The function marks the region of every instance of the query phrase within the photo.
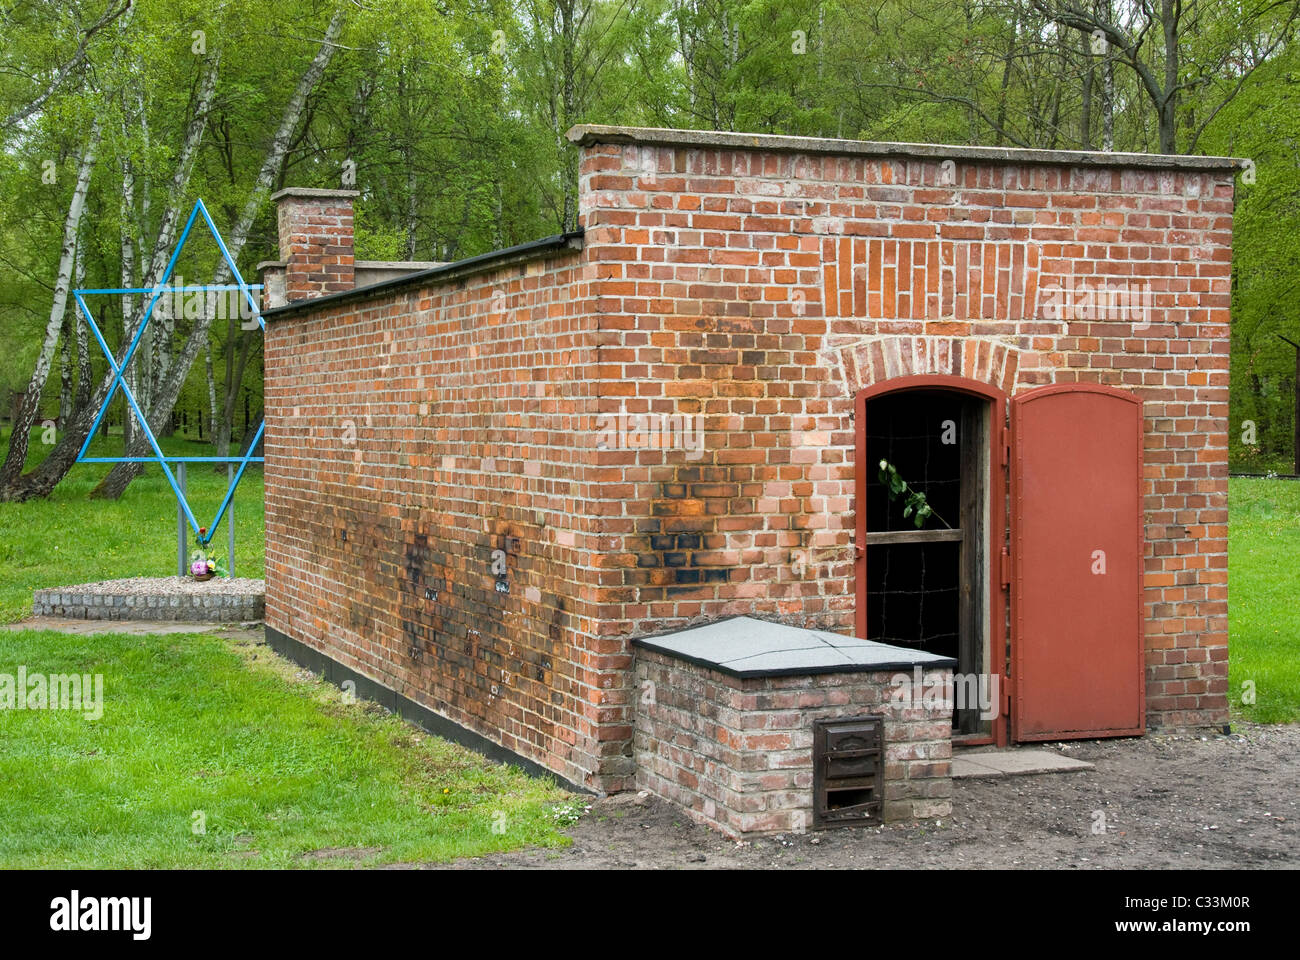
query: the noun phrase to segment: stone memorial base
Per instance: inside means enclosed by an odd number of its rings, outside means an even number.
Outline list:
[[[264,615],[264,580],[242,578],[217,578],[204,582],[182,577],[135,578],[42,589],[34,592],[33,613],[37,616],[49,616],[96,620],[135,620],[203,622],[249,622],[262,620]]]

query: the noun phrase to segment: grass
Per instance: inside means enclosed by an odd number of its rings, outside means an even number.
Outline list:
[[[1234,478],[1229,481],[1229,618],[1230,634],[1229,693],[1234,715],[1257,722],[1282,723],[1300,721],[1300,481]],[[1252,689],[1245,684],[1253,685],[1254,703],[1243,702],[1243,694]]]
[[[147,466],[118,501],[90,500],[86,496],[111,468],[105,464],[77,464],[47,499],[0,505],[0,622],[11,622],[30,614],[33,589],[139,576],[167,576],[176,574],[176,499],[159,466]],[[237,576],[262,578],[264,569],[263,475],[259,464],[248,468],[234,496]],[[206,464],[190,464],[188,471],[187,496],[199,525],[208,527],[227,488],[227,477]],[[162,442],[167,454],[199,456],[213,455],[211,446],[174,437]],[[96,457],[120,454],[120,436],[108,442],[97,440],[90,453]],[[213,540],[218,552],[225,556],[225,519]],[[29,456],[29,469],[45,454],[38,442]],[[7,446],[7,439],[0,437],[0,451]],[[195,542],[191,531],[189,545],[192,550]]]
[[[341,691],[292,668],[260,644],[208,635],[73,635],[36,631],[0,631],[0,673],[14,674],[21,663],[31,672],[103,674],[104,714],[96,721],[70,710],[0,710],[0,783],[4,784],[4,816],[0,818],[0,868],[111,868],[297,867],[437,861],[533,845],[556,847],[570,842],[558,829],[575,819],[582,805],[548,780],[533,778],[417,730],[372,705],[343,702]]]

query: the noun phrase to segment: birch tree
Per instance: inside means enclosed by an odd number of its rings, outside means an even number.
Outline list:
[[[26,457],[30,429],[44,384],[43,376],[32,400],[33,407],[30,419],[15,422],[4,467],[0,469],[0,500],[20,500],[47,495],[72,466],[93,422],[95,414],[108,398],[112,381],[111,370],[94,393],[86,409],[79,410],[70,424],[65,427],[50,454],[26,477],[21,473]],[[151,261],[142,286],[151,287],[160,279],[175,239],[187,187],[210,104],[215,93],[219,58],[214,57],[205,64],[199,84],[196,107],[189,120],[168,192],[169,202],[158,229]],[[123,344],[130,343],[143,319],[143,310],[130,311],[135,299],[123,296]],[[134,383],[133,394],[139,389],[140,381],[128,366],[129,384]],[[134,441],[141,440],[125,425],[124,432]],[[124,420],[129,423],[135,414],[127,407]],[[77,213],[79,222],[85,199],[83,193]],[[100,129],[96,123],[93,140],[98,143]],[[39,361],[32,383],[36,385],[40,372]],[[59,306],[57,286],[54,305]]]
[[[52,304],[41,349],[29,384],[17,411],[6,459],[0,469],[0,491],[9,490],[20,475],[26,461],[31,430],[36,417],[63,326],[77,251],[77,240],[100,138],[100,126],[96,121],[79,162],[77,179],[64,223],[62,248],[57,271]]]
[[[598,84],[607,66],[620,55],[620,44],[615,42],[627,18],[636,8],[636,0],[620,0],[603,5],[592,0],[528,0],[524,5],[525,17],[519,39],[522,53],[516,68],[519,83],[529,91],[528,100],[539,111],[548,127],[562,179],[559,219],[562,231],[571,231],[577,226],[577,154],[566,141],[565,132],[584,117],[594,100]]]
[[[164,178],[161,203],[151,204],[148,163],[156,167],[163,154],[140,145],[151,137],[144,100],[134,97],[138,115],[126,117],[134,136],[135,155],[144,157],[145,165],[127,173],[134,187],[133,244],[138,286],[150,287],[158,283],[175,244],[182,219],[192,206],[191,178],[200,165],[200,151],[213,102],[222,94],[218,74],[221,58],[219,49],[203,58],[186,107],[186,116]],[[338,45],[347,5],[339,4],[305,71],[285,105],[243,207],[235,231],[224,233],[231,253],[238,257],[294,142],[294,128],[301,122],[309,93],[314,89]],[[88,378],[76,393],[85,401],[74,405],[74,413],[43,461],[25,475],[21,474],[22,457],[11,457],[19,466],[0,486],[0,501],[46,496],[72,467],[97,412],[107,399],[111,378],[106,375],[97,381]],[[150,375],[139,391],[148,395],[149,405],[145,412],[156,435],[163,432],[190,369],[209,339],[209,323],[190,331],[178,351],[173,348],[174,333],[157,310],[149,325],[159,324],[149,351],[138,351]],[[237,4],[219,11],[239,22],[240,29],[219,32],[240,39],[240,70],[247,70],[249,36],[261,45],[266,34],[248,30],[248,10],[263,14],[262,8]],[[176,35],[176,27],[162,11],[151,10],[156,19],[136,43],[146,49],[157,47],[157,36]],[[138,302],[130,312],[123,310],[120,352],[134,335],[143,316]],[[118,495],[137,470],[111,472],[99,489],[102,495]],[[274,98],[274,86],[259,90],[240,120],[260,124],[257,97]],[[146,450],[142,436],[136,435],[126,453],[141,456]],[[133,75],[131,71],[100,70],[105,82]],[[229,270],[219,263],[213,279],[217,284],[230,280]],[[268,82],[277,71],[264,61],[254,61]],[[248,102],[251,88],[245,80],[234,103]],[[167,100],[155,85],[148,96],[163,105]],[[124,115],[133,97],[117,97]],[[195,3],[192,7],[205,17],[208,9]],[[129,92],[139,92],[141,84],[127,84]],[[315,17],[305,6],[304,21]],[[110,250],[107,236],[99,249]],[[125,250],[124,238],[118,237],[119,249]],[[182,55],[173,66],[180,67],[186,58]],[[115,286],[116,276],[102,278]],[[151,352],[159,361],[148,363]],[[277,10],[277,23],[285,22]],[[111,200],[116,210],[120,198]]]
[[[51,68],[47,79],[32,74],[31,78],[38,91],[0,121],[0,132],[8,132],[41,111],[50,99],[76,74],[86,61],[92,40],[131,8],[131,0],[114,0],[105,9],[101,16],[86,25],[80,21],[80,7],[70,3],[61,11],[74,21],[74,32],[78,39],[77,45],[67,59]],[[19,3],[0,9],[0,26],[9,27],[16,21],[33,14],[38,5]],[[22,74],[28,73],[24,68],[5,62],[3,72]],[[58,10],[61,5],[42,5],[38,7],[48,6]]]

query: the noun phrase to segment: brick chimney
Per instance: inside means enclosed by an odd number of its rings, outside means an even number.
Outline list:
[[[352,289],[355,284],[355,271],[352,199],[359,194],[354,190],[289,187],[274,194],[271,199],[277,203],[279,255],[284,265],[283,296],[288,303]]]

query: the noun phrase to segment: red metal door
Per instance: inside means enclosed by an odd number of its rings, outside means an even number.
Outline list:
[[[1141,734],[1144,730],[1144,685],[1142,583],[1144,538],[1141,492],[1143,421],[1141,400],[1129,392],[1096,385],[1072,384],[1034,389],[1011,401],[1012,457],[1011,495],[1013,735],[1016,740],[1045,740]]]

